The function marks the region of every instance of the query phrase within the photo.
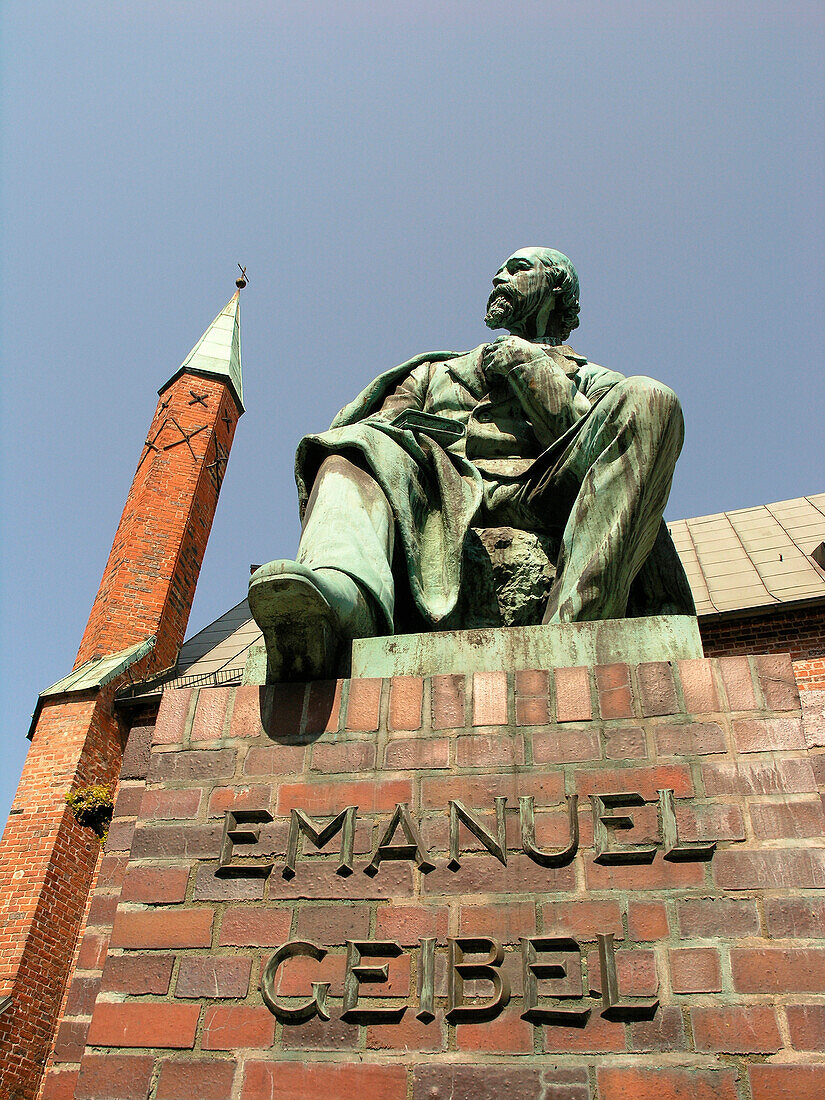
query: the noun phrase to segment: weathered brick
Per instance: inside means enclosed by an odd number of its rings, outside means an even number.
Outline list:
[[[151,751],[155,733],[155,725],[133,726],[129,732],[121,766],[120,775],[120,780],[145,780],[149,769],[151,757]]]
[[[654,732],[658,754],[662,756],[684,755],[693,756],[727,752],[726,735],[721,726],[714,722],[701,723],[691,722],[679,724],[665,724],[655,727]]]
[[[423,679],[419,677],[403,676],[405,677],[393,677],[390,684],[388,722],[390,730],[418,730],[422,724]]]
[[[606,1020],[599,1014],[591,1015],[584,1027],[551,1026],[544,1029],[544,1044],[546,1052],[571,1053],[598,1052],[621,1052],[627,1050],[624,1029]]]
[[[649,1021],[637,1021],[630,1024],[630,1049],[637,1052],[660,1051],[684,1051],[687,1047],[682,1010],[678,1007],[665,1005],[659,1007],[653,1019]]]
[[[731,1069],[711,1070],[682,1067],[647,1068],[629,1066],[625,1067],[598,1067],[597,1074],[600,1100],[737,1100],[736,1076]]]
[[[350,740],[336,743],[317,743],[312,748],[312,770],[328,773],[336,773],[351,774],[370,770],[375,767],[375,745],[371,742]]]
[[[585,665],[576,667],[555,669],[554,674],[557,720],[560,722],[575,721],[579,722],[590,721],[592,716],[589,670]]]
[[[758,710],[758,704],[749,662],[747,657],[720,657],[718,664],[726,694],[729,708],[734,711]]]
[[[191,1049],[194,1045],[200,1006],[172,1004],[158,1002],[114,1003],[98,1001],[90,1025],[88,1043],[93,1046],[181,1049]]]
[[[331,680],[329,681],[315,681],[309,685],[309,697],[307,706],[306,727],[306,735],[312,736],[318,733],[328,732],[336,732],[339,727],[343,680]]]
[[[355,1096],[368,1100],[407,1100],[407,1068],[402,1065],[358,1064],[354,1063],[282,1061],[277,1063],[250,1061],[246,1063],[241,1100],[262,1100],[280,1098],[284,1100],[324,1096],[327,1100],[343,1100]]]
[[[417,945],[419,938],[432,937],[442,940],[446,937],[448,926],[448,910],[446,906],[400,905],[378,905],[375,938],[393,940],[404,946]]]
[[[665,861],[658,855],[652,864],[605,865],[593,863],[585,864],[585,876],[587,888],[593,890],[607,889],[625,891],[678,889],[701,886],[704,882],[704,872],[701,864],[692,862],[677,863]]]
[[[58,1028],[54,1048],[54,1061],[76,1063],[80,1061],[85,1048],[90,1024],[88,1020],[76,1021],[63,1019]]]
[[[100,1100],[104,1097],[114,1100],[146,1100],[150,1092],[154,1063],[153,1057],[110,1054],[87,1054],[82,1058],[75,1096],[77,1100]]]
[[[145,788],[142,782],[128,782],[121,782],[118,790],[114,810],[113,817],[134,817],[138,815],[143,794]]]
[[[546,725],[550,719],[549,708],[549,672],[541,670],[534,671],[515,671],[515,701],[517,725]]]
[[[178,819],[176,818],[191,819],[197,815],[203,790],[198,788],[168,789],[150,789],[145,791],[141,803],[140,816],[144,821],[149,820]]]
[[[719,951],[712,948],[681,948],[669,950],[669,962],[671,974],[671,983],[673,991],[681,994],[718,992],[722,989]]]
[[[545,1097],[549,1100],[589,1100],[586,1069],[563,1070],[547,1067],[502,1065],[493,1063],[471,1065],[453,1064],[432,1064],[426,1062],[413,1066],[413,1100],[500,1100],[503,1096],[511,1100],[534,1100],[538,1097]],[[570,1080],[570,1091],[560,1092],[562,1078]]]
[[[787,1005],[786,1012],[792,1047],[798,1051],[809,1051],[820,1052],[825,1051],[825,1003],[809,1004]]]
[[[765,902],[766,919],[768,934],[776,938],[825,938],[825,899],[797,897],[799,898],[767,898]]]
[[[474,672],[472,679],[472,707],[473,713],[472,722],[473,726],[485,726],[506,725],[508,720],[507,691],[507,672]]]
[[[697,1051],[708,1051],[733,1054],[762,1053],[774,1053],[783,1047],[774,1009],[767,1005],[726,1005],[719,1007],[691,1007],[691,1019]]]
[[[165,996],[169,989],[174,958],[170,955],[109,955],[103,972],[101,988],[107,991],[140,995],[150,995]]]
[[[360,1039],[359,1028],[339,1018],[335,1018],[325,1021],[316,1017],[308,1021],[293,1026],[286,1024],[282,1032],[282,1041],[285,1049],[296,1050],[352,1051],[359,1046]]]
[[[278,776],[299,774],[304,770],[308,747],[305,743],[289,744],[284,743],[250,747],[244,762],[244,774],[252,776]]]
[[[262,1006],[229,1005],[225,1006],[207,1006],[204,1015],[202,1038],[202,1049],[207,1050],[229,1050],[248,1048],[266,1048],[271,1046],[274,1038],[275,1018],[267,1008]]]
[[[811,1100],[815,1097],[825,1095],[825,1064],[813,1065],[751,1065],[748,1069],[752,1100]]]
[[[227,908],[223,915],[218,941],[221,946],[249,946],[265,948],[279,946],[288,940],[291,920],[291,910],[284,908],[240,906],[233,908]]]
[[[701,769],[706,793],[710,796],[730,794],[786,794],[816,792],[816,785],[810,761],[803,759],[788,758],[767,760],[745,759],[732,762],[702,762]]]
[[[774,711],[785,711],[799,709],[799,693],[790,656],[786,653],[755,656],[754,661],[758,679],[764,696],[767,708]]]
[[[629,667],[622,663],[595,667],[595,673],[599,699],[600,715],[604,719],[633,717],[633,703]]]
[[[619,901],[607,901],[577,900],[575,901],[553,902],[542,905],[542,919],[543,935],[568,935],[580,941],[595,940],[597,933],[613,933],[617,940],[624,939],[621,910]]]
[[[394,739],[387,744],[385,752],[385,768],[389,770],[411,770],[448,768],[450,740],[443,738],[415,737]]]
[[[789,849],[762,851],[730,850],[717,852],[713,862],[713,873],[715,882],[726,890],[744,890],[790,888],[825,888],[825,850]]]
[[[460,907],[459,932],[460,936],[482,936],[491,937],[507,944],[518,943],[520,937],[536,935],[536,920],[535,905],[531,902],[514,902],[508,900],[505,904],[497,905],[465,906]]]
[[[421,782],[421,806],[446,811],[450,799],[463,801],[467,808],[472,811],[493,810],[495,796],[506,796],[511,806],[518,806],[518,798],[522,795],[533,795],[537,809],[559,803],[564,798],[564,782],[561,772],[479,775],[424,777]]]
[[[265,733],[261,714],[261,701],[262,689],[256,686],[244,685],[236,688],[233,706],[228,733],[232,737],[260,737]]]
[[[240,957],[208,957],[186,956],[181,958],[175,993],[177,998],[207,998],[211,999],[232,998],[244,998],[248,992],[252,959]]]
[[[378,730],[383,680],[378,678],[351,679],[347,699],[346,722],[346,729],[353,731],[373,731]]]
[[[202,1100],[224,1100],[231,1095],[236,1066],[234,1061],[213,1059],[177,1060],[164,1059],[160,1066],[160,1073],[155,1100],[182,1100],[182,1098]]]
[[[222,832],[222,825],[218,821],[202,825],[181,824],[173,825],[141,825],[136,829],[131,852],[133,859],[197,858],[217,858],[220,851]]]
[[[461,1024],[456,1029],[456,1043],[459,1051],[483,1051],[491,1053],[533,1053],[533,1026],[509,1010],[491,1021],[478,1024]]]
[[[278,792],[278,814],[287,815],[292,808],[298,808],[310,815],[336,815],[348,805],[355,804],[361,813],[372,813],[395,809],[396,803],[412,801],[412,784],[410,779],[344,781],[326,782],[322,781],[282,783]]]
[[[347,939],[368,939],[370,920],[370,910],[368,906],[310,905],[302,905],[298,910],[296,938],[318,942],[333,946],[345,943]]]
[[[465,677],[457,675],[441,675],[432,677],[431,684],[432,712],[432,721],[433,729],[444,729],[463,728],[465,724]]]
[[[465,736],[456,738],[456,761],[459,767],[506,767],[524,763],[524,748],[522,736],[505,731],[497,735],[485,735]]]
[[[69,987],[64,1012],[66,1016],[90,1016],[101,984],[99,977],[89,977],[76,974]]]
[[[566,726],[560,729],[533,733],[531,741],[532,745],[533,762],[537,765],[596,760],[600,757],[598,729],[594,728]]]
[[[44,1082],[42,1091],[39,1100],[74,1100],[78,1074],[78,1070],[74,1068],[63,1068],[54,1064],[49,1070]]]
[[[409,1051],[424,1051],[433,1052],[446,1049],[446,1039],[441,1022],[437,1020],[425,1025],[408,1010],[400,1022],[392,1024],[374,1024],[367,1027],[366,1036],[366,1046],[368,1050]]]
[[[101,969],[106,958],[109,942],[109,932],[103,933],[88,931],[83,936],[77,960],[78,969],[96,970]]]
[[[678,666],[686,712],[690,714],[703,714],[717,712],[721,709],[713,672],[713,663],[708,658],[680,660]]]
[[[751,803],[750,814],[755,836],[761,839],[787,839],[818,837],[825,835],[825,810],[821,798],[814,801],[797,801],[772,804],[766,803]]]
[[[121,894],[121,900],[149,904],[171,904],[184,901],[189,871],[189,866],[165,866],[161,869],[151,866],[132,865],[127,869]]]
[[[212,910],[203,908],[182,908],[173,910],[135,911],[119,911],[115,918],[111,942],[113,947],[133,949],[192,948],[210,946],[213,917]]]
[[[631,726],[623,727],[608,727],[603,730],[604,754],[607,759],[640,759],[647,756],[647,749],[645,731],[642,727]]]
[[[615,952],[616,966],[620,992],[627,997],[650,997],[656,994],[659,988],[659,980],[654,951],[646,949],[623,948]],[[601,970],[598,951],[594,950],[588,953],[588,976],[590,991],[597,996],[602,993]]]
[[[575,785],[580,797],[587,797],[593,794],[628,792],[637,792],[646,800],[655,801],[659,789],[671,789],[676,798],[691,797],[694,792],[690,770],[685,764],[665,764],[656,766],[636,767],[623,769],[597,768],[585,770],[579,768],[575,772]]]
[[[678,902],[678,918],[681,935],[685,938],[730,938],[734,939],[758,934],[759,928],[759,919],[755,902],[750,900],[735,900],[720,897],[709,899],[685,899]]]
[[[628,900],[628,939],[639,941],[654,941],[667,938],[669,931],[666,907],[663,902],[634,901]]]
[[[261,784],[259,785],[223,786],[214,788],[209,797],[208,810],[209,815],[223,818],[227,810],[250,809],[266,809],[270,806],[272,789],[270,785]]]
[[[572,865],[559,868],[541,868],[522,853],[514,853],[508,856],[507,866],[502,866],[493,856],[462,856],[460,870],[452,871],[443,865],[422,878],[421,888],[426,896],[456,894],[461,895],[478,893],[497,894],[510,894],[548,890],[572,890],[575,883],[575,871]]]
[[[263,689],[260,698],[260,712],[265,732],[271,738],[275,740],[297,737],[301,732],[307,685],[298,683],[282,683]]]
[[[784,949],[772,948],[734,948],[730,951],[734,990],[744,993],[821,993],[825,985],[825,948],[792,948]]]
[[[156,744],[183,744],[189,716],[193,693],[193,688],[182,688],[178,689],[165,690],[162,695],[156,722],[154,738]]]
[[[641,697],[643,716],[654,716],[674,714],[680,709],[676,692],[672,668],[667,661],[641,663],[637,668],[637,676]]]
[[[737,751],[741,753],[769,752],[780,750],[805,749],[806,745],[802,727],[801,719],[792,717],[762,719],[742,719],[733,721],[733,735]]]
[[[156,752],[152,754],[149,771],[149,782],[159,784],[165,781],[210,780],[223,779],[232,775],[235,767],[236,750],[231,748],[190,750],[168,752]]]
[[[222,737],[226,714],[231,695],[232,689],[228,687],[216,687],[200,688],[190,736],[192,743],[205,740],[217,740]]]

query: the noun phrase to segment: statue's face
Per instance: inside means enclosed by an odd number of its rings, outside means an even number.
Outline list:
[[[493,277],[493,290],[488,300],[485,322],[491,329],[505,328],[517,335],[544,331],[541,322],[549,316],[555,304],[555,297],[550,289],[539,254],[539,250],[535,248],[526,248],[513,253],[502,265]]]

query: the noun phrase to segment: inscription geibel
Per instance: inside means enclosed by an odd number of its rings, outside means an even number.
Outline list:
[[[436,949],[447,956],[445,1019],[453,1024],[494,1020],[512,999],[509,977],[502,967],[506,954],[502,943],[485,936],[458,936],[441,943],[434,937],[422,937],[414,951],[417,967],[416,1017],[425,1024],[435,1019]],[[612,792],[590,795],[593,824],[593,861],[603,865],[651,864],[659,851],[668,862],[711,860],[716,844],[712,841],[684,841],[680,835],[673,789],[660,789],[652,802],[637,792]],[[279,860],[255,860],[242,851],[261,842],[261,827],[275,819],[266,808],[227,811],[217,876],[267,878],[277,870],[287,882],[300,875],[304,843],[320,851],[337,838],[339,859],[330,871],[344,879],[356,873],[354,854],[358,806],[351,805],[320,822],[296,807],[290,811],[285,851]],[[582,946],[572,936],[520,937],[522,1018],[533,1023],[584,1026],[594,1007],[586,1003]],[[405,953],[401,945],[391,940],[348,940],[340,1019],[352,1024],[400,1022],[410,1005],[364,1003],[362,986],[388,983],[390,963]],[[311,982],[308,998],[278,998],[278,983],[282,967],[299,955],[322,963],[329,951],[311,941],[295,940],[282,945],[267,962],[260,979],[263,999],[272,1012],[285,1023],[298,1024],[314,1017],[329,1021],[329,982]],[[398,803],[384,825],[360,873],[376,879],[384,862],[409,862],[424,876],[437,869],[437,857],[430,852],[407,803]],[[448,801],[449,836],[446,869],[459,872],[468,834],[478,840],[481,850],[506,867],[508,859],[506,827],[507,796],[494,797],[491,828],[460,800]],[[599,984],[590,979],[590,993],[601,998],[601,1016],[612,1021],[650,1020],[658,1009],[658,998],[623,997],[620,992],[613,932],[597,932]],[[575,860],[580,846],[578,795],[566,795],[567,842],[555,848],[542,848],[536,842],[536,809],[533,795],[519,797],[520,851],[539,867],[564,868]],[[658,836],[630,842],[626,836],[639,825],[633,814],[643,807],[656,807]],[[487,982],[492,989],[488,997],[466,999],[466,982]]]

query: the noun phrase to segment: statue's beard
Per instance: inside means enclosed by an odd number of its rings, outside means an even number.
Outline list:
[[[512,323],[516,320],[517,308],[511,291],[502,287],[495,288],[488,299],[485,323],[490,329],[510,328]]]

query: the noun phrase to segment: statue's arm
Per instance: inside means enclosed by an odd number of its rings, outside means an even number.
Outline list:
[[[590,410],[591,403],[578,388],[574,379],[553,359],[540,349],[535,348],[528,359],[518,362],[509,369],[506,378],[517,396],[540,442],[545,446],[549,446]]]

